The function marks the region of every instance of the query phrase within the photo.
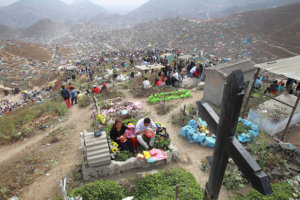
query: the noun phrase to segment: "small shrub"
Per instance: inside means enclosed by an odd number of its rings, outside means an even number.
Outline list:
[[[128,196],[134,196],[134,199],[139,200],[147,200],[145,199],[160,200],[175,199],[176,195],[176,186],[179,186],[179,200],[203,199],[203,191],[192,174],[183,169],[176,169],[174,170],[170,170],[160,171],[156,174],[152,175],[148,175],[145,177],[137,180],[135,189],[130,192],[127,186],[119,186],[116,182],[110,181],[96,181],[92,183],[87,184],[80,188],[74,189],[68,192],[68,196],[77,197],[81,197],[85,200],[92,200],[96,199],[101,200],[115,199],[120,200]]]
[[[154,148],[161,149],[165,151],[169,150],[168,149],[168,145],[169,146],[171,141],[168,137],[168,139],[166,139],[160,136],[156,136],[154,144]]]
[[[134,155],[128,151],[122,150],[123,151],[118,151],[115,155],[115,160],[118,161],[125,161],[132,157],[134,157]]]
[[[238,169],[235,164],[229,163],[227,166],[224,177],[223,183],[229,191],[230,190],[238,190],[244,187],[245,186],[244,184],[248,182],[241,176],[241,172]]]
[[[201,170],[204,171],[209,167],[209,163],[208,163],[207,159],[202,159],[201,162]]]
[[[238,122],[236,129],[236,135],[238,136],[242,134],[242,133],[246,133],[244,134],[248,133],[249,129],[249,128],[246,127],[243,123],[244,122]]]
[[[100,102],[106,100],[110,99],[113,99],[119,97],[123,98],[125,97],[123,93],[118,91],[114,89],[109,89],[109,90],[104,92],[100,94],[95,95],[96,99],[97,97],[98,103],[102,103]]]
[[[78,164],[77,163],[76,167],[73,172],[73,177],[74,181],[81,181],[83,180],[82,169],[82,163]]]
[[[127,80],[127,82],[120,84],[121,88],[125,90],[130,88],[130,84]]]
[[[79,107],[84,108],[88,106],[92,103],[91,98],[90,96],[86,95],[78,102],[79,106]]]
[[[273,195],[271,196],[265,196],[261,194],[257,191],[256,190],[252,190],[248,195],[244,195],[240,194],[234,196],[229,199],[232,200],[286,200],[293,199],[293,188],[290,184],[283,182],[278,182],[280,183],[271,184],[273,191]]]
[[[138,180],[134,196],[136,200],[155,199],[160,200],[171,199],[175,199],[176,195],[176,185],[180,186],[179,187],[179,199],[184,200],[199,199],[203,199],[203,191],[200,186],[196,181],[192,174],[183,169],[177,169],[171,170],[161,171],[154,175],[148,175],[143,178]]]
[[[136,127],[136,123],[137,123],[139,119],[132,118],[130,119],[124,120],[123,124],[124,123],[126,125],[129,123],[133,123]]]
[[[181,127],[187,125],[187,123],[195,117],[197,113],[197,107],[194,105],[189,105],[187,109],[186,110],[185,115],[183,114],[183,110],[179,111],[179,113],[173,114],[171,119],[171,123]]]
[[[139,89],[141,88],[132,91],[134,97],[139,98],[148,97],[154,93],[158,93],[169,92],[175,91],[178,89],[171,87],[153,87],[149,89],[144,90],[146,89]],[[138,84],[137,85],[138,87]]]
[[[252,156],[256,159],[257,163],[262,167],[265,172],[269,172],[273,170],[274,168],[279,167],[280,169],[285,171],[285,169],[283,163],[284,163],[288,160],[286,159],[292,159],[292,157],[287,157],[287,155],[282,155],[283,151],[276,151],[276,150],[272,148],[268,148],[268,147],[265,143],[261,143],[254,141],[254,142],[248,145],[247,148]]]
[[[104,129],[109,137],[110,134],[110,130],[112,129],[113,124],[108,124],[110,125],[107,125]]]
[[[96,200],[94,199],[101,200],[107,200],[111,199],[120,200],[127,197],[129,194],[129,190],[127,187],[118,185],[118,183],[114,181],[105,181],[100,180],[84,185],[83,187],[77,188],[68,192],[68,196],[77,197],[82,197],[82,199],[87,200]]]

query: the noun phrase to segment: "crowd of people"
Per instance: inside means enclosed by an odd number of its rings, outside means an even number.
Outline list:
[[[266,77],[260,77],[255,80],[254,87],[256,89],[260,89],[263,85],[263,83],[267,83],[271,82],[271,83],[264,91],[265,95],[267,93],[275,94],[282,93],[287,93],[293,95],[299,96],[300,94],[300,81],[297,82],[296,80],[289,78],[286,80],[281,79],[280,81],[276,80],[278,79],[270,80],[269,76],[264,76]]]
[[[78,102],[82,100],[83,96],[83,94],[78,90],[76,90],[72,83],[68,83],[67,89],[64,85],[61,86],[61,90],[60,92],[61,96],[64,100],[68,108],[72,108],[70,107],[79,103]],[[91,93],[94,94],[99,94],[108,91],[108,89],[105,82],[104,84],[103,82],[101,89],[99,86],[95,85],[92,86],[94,87],[90,90],[86,90],[86,93],[87,95]]]
[[[5,99],[4,100],[0,100],[0,116],[11,113],[13,111],[24,106],[27,103],[15,102],[10,102],[9,100]]]
[[[34,103],[39,104],[43,102],[44,101],[41,94],[42,91],[40,90],[35,90],[31,89],[33,90],[25,90],[21,92],[13,93],[11,94],[14,95],[20,95],[19,93],[21,93],[21,95],[19,100],[9,100],[8,93],[7,95],[5,91],[4,94],[4,98],[0,98],[0,116],[7,115],[16,110],[19,108],[21,108],[26,105],[30,103]]]

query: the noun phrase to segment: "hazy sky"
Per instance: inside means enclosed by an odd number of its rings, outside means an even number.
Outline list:
[[[89,1],[99,5],[110,11],[120,12],[125,13],[131,11],[135,9],[143,4],[149,0],[89,0]],[[4,5],[8,5],[14,2],[19,1],[17,0],[0,0],[0,6]],[[67,3],[69,3],[73,2],[73,0],[60,0]]]

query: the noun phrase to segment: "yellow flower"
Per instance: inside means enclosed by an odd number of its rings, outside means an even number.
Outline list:
[[[112,142],[112,144],[114,147],[118,147],[118,144],[116,142]]]
[[[119,149],[111,147],[111,151],[114,153]]]

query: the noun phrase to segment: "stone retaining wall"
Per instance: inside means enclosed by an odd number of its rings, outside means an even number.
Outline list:
[[[171,143],[168,147],[169,150],[167,151],[166,152],[168,158],[165,160],[157,161],[153,163],[148,163],[146,159],[139,159],[135,157],[130,158],[126,161],[120,162],[122,161],[116,161],[112,160],[111,164],[103,166],[92,167],[88,165],[86,161],[83,162],[82,170],[83,172],[83,179],[87,181],[92,181],[104,176],[112,175],[117,174],[131,170],[147,168],[155,166],[165,165],[170,163],[173,161],[177,161],[179,157],[179,153],[177,148]]]

